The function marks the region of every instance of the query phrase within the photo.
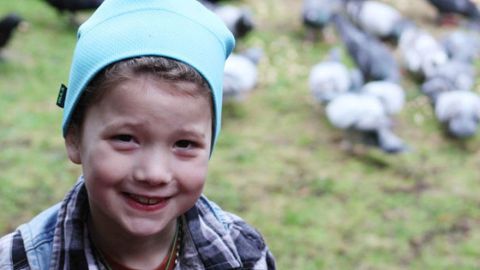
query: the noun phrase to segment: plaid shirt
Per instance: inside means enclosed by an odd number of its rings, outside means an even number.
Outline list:
[[[107,269],[103,261],[99,259],[91,243],[85,221],[88,214],[88,199],[83,180],[81,177],[72,190],[68,193],[63,202],[43,212],[29,223],[21,225],[16,231],[5,236],[0,239],[0,270],[38,270]],[[195,205],[184,214],[182,247],[175,270],[192,269],[224,270],[229,269],[275,269],[274,259],[260,234],[236,215],[222,211],[219,207],[202,195]]]

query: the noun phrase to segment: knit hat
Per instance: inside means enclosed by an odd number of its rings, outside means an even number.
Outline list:
[[[81,25],[78,31],[76,47],[73,56],[68,86],[64,99],[64,109],[62,125],[63,131],[63,136],[66,136],[70,119],[80,97],[86,87],[96,74],[110,64],[124,59],[142,56],[161,56],[171,58],[190,65],[200,73],[207,81],[212,91],[212,98],[214,105],[214,130],[212,140],[212,149],[220,130],[221,120],[223,74],[225,61],[233,49],[235,42],[233,36],[218,16],[213,13],[196,0],[105,0],[86,22]]]

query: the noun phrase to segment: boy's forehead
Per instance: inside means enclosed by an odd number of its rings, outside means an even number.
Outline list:
[[[152,75],[151,73],[147,73],[143,74],[139,74],[135,77],[122,81],[111,88],[114,89],[121,88],[127,91],[137,90],[136,95],[146,95],[148,96],[151,91],[158,91],[166,93],[173,96],[190,96],[194,98],[202,98],[206,100],[211,104],[212,100],[212,93],[208,86],[206,86],[186,80],[176,80],[168,79]]]
[[[140,83],[136,80],[130,80],[106,92],[103,97],[91,111],[94,115],[108,117],[110,125],[116,126],[128,124],[130,126],[149,125],[156,128],[162,119],[178,118],[177,124],[181,125],[188,122],[192,124],[198,119],[204,121],[204,117],[208,117],[210,127],[212,118],[212,108],[210,98],[191,95],[185,92],[179,93],[180,91],[171,89],[172,86],[177,86],[181,83],[177,82],[146,80]],[[196,87],[192,83],[188,83],[188,87],[192,88]]]

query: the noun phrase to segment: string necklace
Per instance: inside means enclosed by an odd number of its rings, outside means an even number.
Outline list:
[[[169,249],[168,257],[164,259],[164,261],[157,270],[168,270],[173,267],[178,263],[178,259],[182,240],[182,219],[178,217],[177,221],[175,233],[171,243]],[[110,263],[116,264],[123,269],[130,269],[117,263],[111,258],[99,250],[97,248],[96,251],[107,270],[113,270]],[[161,268],[164,264],[166,267]],[[166,264],[165,262],[166,259]]]
[[[166,270],[170,269],[172,261],[173,261],[173,266],[175,266],[178,262],[179,253],[182,235],[181,232],[183,231],[181,230],[182,224],[182,220],[183,219],[179,218],[177,220],[177,224],[175,234],[170,249],[170,254],[168,258],[167,263],[164,269],[165,270]]]

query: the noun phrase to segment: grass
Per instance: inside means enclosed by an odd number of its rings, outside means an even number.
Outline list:
[[[238,49],[260,45],[266,52],[260,64],[260,83],[245,103],[225,106],[222,131],[210,165],[210,172],[205,193],[224,208],[240,215],[262,232],[276,258],[279,269],[480,269],[480,207],[478,172],[480,157],[478,136],[465,142],[456,142],[444,136],[434,118],[428,102],[420,93],[417,85],[407,77],[403,83],[407,94],[407,105],[397,119],[396,129],[414,150],[404,155],[390,156],[374,149],[365,149],[352,153],[341,150],[342,134],[327,122],[322,107],[312,101],[307,83],[309,69],[323,57],[332,44],[306,42],[299,17],[300,1],[243,0],[253,8],[257,23],[257,30],[237,45]],[[60,200],[80,173],[80,169],[67,161],[60,130],[61,110],[55,106],[59,85],[68,81],[68,69],[75,41],[75,30],[66,25],[66,18],[61,17],[41,1],[7,1],[0,6],[0,14],[10,11],[19,12],[31,24],[27,32],[18,32],[5,51],[0,66],[0,210],[0,233],[6,233],[48,206]],[[414,14],[424,24],[431,12],[415,10]]]

